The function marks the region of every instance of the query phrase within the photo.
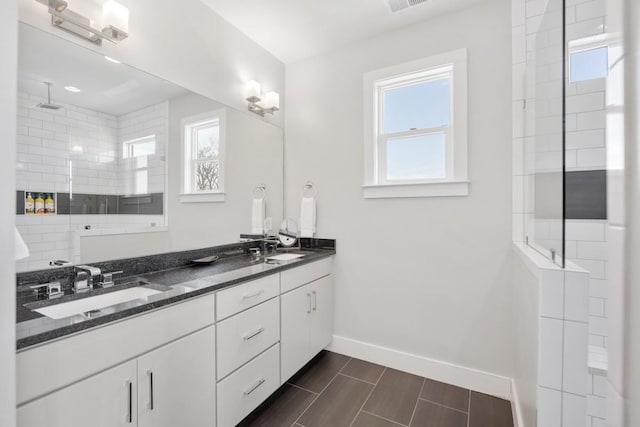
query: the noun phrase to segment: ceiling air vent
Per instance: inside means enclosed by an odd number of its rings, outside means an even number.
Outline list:
[[[416,6],[425,3],[430,0],[388,0],[388,2],[392,12],[397,12],[406,8]]]

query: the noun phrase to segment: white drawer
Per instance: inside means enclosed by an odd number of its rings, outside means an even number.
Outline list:
[[[333,258],[329,257],[324,259],[287,270],[281,272],[281,293],[284,293],[332,273],[332,262]]]
[[[234,426],[258,406],[279,387],[279,350],[279,343],[268,350],[222,381],[217,384],[217,411],[218,427],[230,427]]]
[[[216,293],[216,320],[219,321],[239,312],[247,309],[276,296],[279,294],[279,274],[274,274],[220,291]]]
[[[218,381],[280,340],[280,301],[278,297],[273,299],[227,319],[217,324],[217,347],[218,351],[217,368],[217,375]]]

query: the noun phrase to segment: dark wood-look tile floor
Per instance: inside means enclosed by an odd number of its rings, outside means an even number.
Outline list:
[[[512,415],[510,402],[466,389],[413,375],[364,361],[325,351],[304,368],[277,391],[271,398],[238,425],[245,427],[492,427],[513,427]]]

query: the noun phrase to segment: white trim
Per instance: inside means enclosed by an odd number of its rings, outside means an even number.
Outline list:
[[[364,134],[364,178],[365,198],[452,196],[468,196],[468,98],[467,49],[460,49],[417,60],[365,73],[363,78]],[[378,125],[375,106],[378,96],[378,89],[377,82],[398,76],[440,69],[447,66],[453,66],[453,76],[451,84],[452,98],[451,128],[446,137],[453,139],[453,155],[448,157],[448,161],[453,160],[453,174],[444,182],[437,182],[437,187],[431,187],[432,183],[422,183],[429,186],[416,191],[409,191],[409,189],[418,190],[416,186],[406,187],[407,184],[387,186],[385,190],[373,191],[374,187],[382,186],[377,178],[378,172],[378,139],[376,135]],[[448,182],[455,185],[443,186]],[[467,186],[459,184],[467,181]],[[448,165],[446,169],[450,170],[452,166]]]
[[[421,356],[400,351],[340,336],[334,335],[331,343],[327,348],[328,350],[367,361],[450,384],[509,400],[511,400],[512,383],[510,378]]]
[[[364,198],[405,198],[428,197],[439,197],[468,196],[470,181],[433,181],[435,182],[419,183],[387,184],[369,185],[362,185]]]
[[[536,427],[534,426],[526,426],[523,418],[521,405],[516,385],[515,380],[511,379],[511,400],[512,416],[514,423],[514,427]]]
[[[226,193],[222,192],[200,192],[196,193],[179,193],[179,199],[181,203],[215,203],[224,202],[226,197]]]

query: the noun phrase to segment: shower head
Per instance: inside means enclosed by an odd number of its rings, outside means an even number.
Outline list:
[[[45,85],[47,85],[47,91],[48,95],[47,102],[42,102],[38,104],[37,103],[37,107],[47,109],[53,110],[57,110],[63,108],[63,106],[61,105],[55,104],[51,102],[51,92],[50,94],[51,83],[49,82],[45,82]]]

